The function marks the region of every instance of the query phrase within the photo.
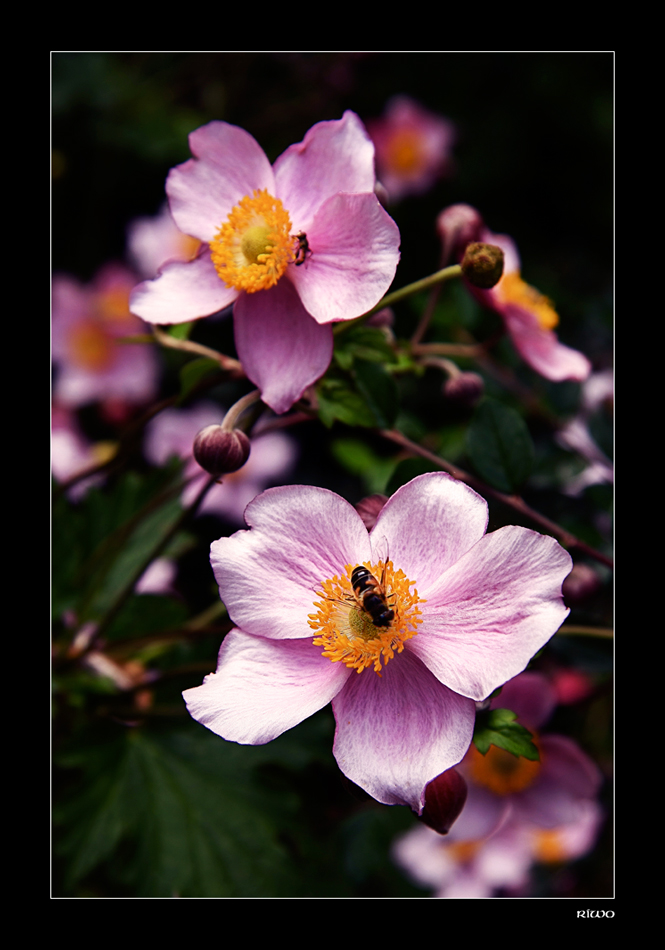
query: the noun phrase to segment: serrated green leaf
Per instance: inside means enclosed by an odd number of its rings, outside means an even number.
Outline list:
[[[353,426],[373,427],[376,423],[374,416],[361,395],[351,387],[349,382],[332,378],[325,378],[318,386],[319,415],[323,424],[330,428],[336,419]]]
[[[397,360],[393,349],[383,332],[380,328],[360,325],[356,325],[335,339],[335,358],[340,366],[345,369],[350,369],[355,359],[360,359],[371,362],[386,363],[393,363]]]
[[[533,443],[525,423],[517,412],[492,399],[486,399],[479,407],[468,429],[466,443],[469,455],[478,474],[491,485],[501,491],[511,493],[518,491],[530,474],[534,457]]]

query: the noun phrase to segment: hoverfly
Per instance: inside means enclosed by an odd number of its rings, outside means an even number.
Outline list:
[[[301,266],[312,253],[309,246],[306,234],[300,230],[295,236],[298,242],[298,249],[296,254],[295,263],[296,266]]]
[[[351,573],[351,582],[357,600],[364,611],[369,614],[373,624],[378,627],[390,627],[394,616],[394,610],[389,606],[383,583],[383,578],[385,574],[385,566],[381,582],[363,565],[357,565]]]

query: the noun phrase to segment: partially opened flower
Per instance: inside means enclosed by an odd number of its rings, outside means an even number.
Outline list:
[[[476,703],[522,669],[558,628],[567,614],[560,589],[572,561],[555,540],[521,527],[507,526],[487,535],[488,504],[464,484],[441,472],[421,475],[398,490],[383,507],[370,534],[356,510],[336,494],[316,487],[292,486],[267,490],[250,504],[244,514],[250,529],[212,543],[211,560],[222,598],[237,629],[228,634],[220,649],[217,672],[183,694],[193,717],[224,738],[246,744],[265,744],[332,701],[337,725],[333,752],[343,773],[381,802],[407,805],[421,813],[427,783],[462,759],[472,737]]]
[[[155,395],[158,379],[158,366],[154,346],[119,342],[120,338],[144,334],[149,328],[129,311],[129,296],[136,279],[130,270],[120,265],[110,264],[102,268],[90,285],[84,286],[71,276],[57,274],[53,280],[53,306],[52,329],[53,358],[57,368],[54,395],[60,405],[72,408],[91,402],[105,402],[113,398],[134,406],[146,402]]]
[[[451,151],[457,137],[455,125],[444,117],[430,112],[408,96],[395,96],[387,104],[383,118],[368,122],[368,130],[376,148],[376,157],[379,177],[391,200],[397,200],[409,194],[419,194],[428,190],[438,178],[448,173],[452,164]]]
[[[356,114],[347,111],[341,120],[317,123],[301,143],[289,147],[272,166],[256,141],[246,131],[223,122],[212,122],[189,135],[193,159],[171,170],[166,184],[172,214],[180,230],[205,242],[194,261],[167,263],[156,280],[138,285],[132,296],[132,311],[151,323],[172,324],[207,316],[234,303],[234,322],[237,353],[249,378],[261,389],[263,400],[277,412],[285,412],[327,368],[332,354],[332,322],[356,318],[372,308],[390,287],[399,257],[399,231],[374,195],[374,148]]]
[[[523,281],[520,274],[520,259],[516,246],[510,237],[491,233],[476,210],[467,205],[454,205],[444,210],[437,219],[437,228],[444,247],[444,253],[459,261],[463,258],[465,245],[472,240],[499,246],[504,252],[504,273],[497,284],[489,290],[470,288],[478,300],[501,316],[516,349],[525,362],[543,377],[555,381],[571,379],[581,381],[586,379],[592,369],[588,359],[581,353],[560,343],[554,331],[560,320],[552,302],[537,290]]]

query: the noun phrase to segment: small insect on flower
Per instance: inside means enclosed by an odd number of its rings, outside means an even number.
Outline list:
[[[309,256],[311,256],[312,252],[309,246],[306,234],[301,231],[296,234],[296,238],[298,242],[298,247],[295,260],[295,265],[299,266],[303,264]]]
[[[387,596],[384,588],[385,572],[385,564],[383,570],[380,583],[369,570],[369,569],[360,564],[353,569],[351,576],[351,583],[357,599],[363,609],[369,614],[374,625],[378,627],[390,627],[395,615],[393,609],[389,606]]]

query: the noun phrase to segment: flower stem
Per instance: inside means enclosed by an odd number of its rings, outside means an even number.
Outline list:
[[[237,420],[242,413],[261,398],[260,390],[256,389],[242,397],[228,410],[222,422],[222,428],[226,431],[231,431],[235,428]]]
[[[156,340],[163,346],[201,355],[218,362],[223,370],[230,372],[237,376],[245,376],[244,370],[240,362],[213,349],[193,341],[177,339],[164,331],[157,326],[153,326],[153,333]]]

